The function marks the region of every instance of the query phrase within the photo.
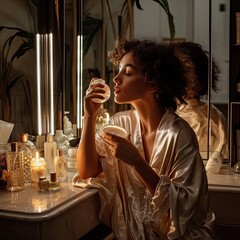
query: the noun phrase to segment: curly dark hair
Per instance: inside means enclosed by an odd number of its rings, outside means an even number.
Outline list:
[[[156,96],[159,102],[166,108],[176,110],[177,104],[176,99],[182,103],[186,103],[184,101],[184,97],[182,97],[186,95],[186,87],[185,75],[184,71],[183,64],[175,54],[172,48],[169,47],[169,44],[158,43],[154,41],[146,40],[127,40],[123,37],[116,41],[115,46],[108,54],[110,61],[117,67],[125,54],[131,52],[138,62],[140,64],[141,72],[148,80],[150,84],[154,84],[158,89]]]
[[[200,98],[205,95],[208,94],[209,76],[208,70],[209,66],[209,52],[203,49],[201,45],[197,43],[188,41],[186,42],[182,42],[174,43],[175,47],[176,53],[180,60],[188,58],[191,61],[185,61],[186,74],[185,78],[188,83],[187,92],[188,90],[187,99],[196,98]],[[215,61],[212,57],[212,77],[211,86],[213,91],[217,92],[218,88],[217,86],[219,79],[220,70]]]

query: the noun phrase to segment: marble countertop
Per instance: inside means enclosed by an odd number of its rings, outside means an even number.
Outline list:
[[[28,221],[42,221],[56,216],[82,201],[84,201],[92,197],[97,194],[97,189],[85,189],[73,186],[71,181],[73,174],[68,175],[68,181],[61,184],[60,190],[56,191],[51,191],[41,192],[36,183],[30,186],[26,186],[24,190],[17,192],[9,192],[5,190],[0,190],[0,212],[1,218],[6,218],[23,220]],[[210,191],[231,192],[240,193],[240,174],[233,172],[232,168],[228,165],[223,165],[219,174],[207,174]]]
[[[28,221],[39,221],[41,218],[41,221],[54,217],[60,214],[64,211],[78,203],[86,200],[97,193],[97,190],[93,189],[85,189],[73,186],[71,182],[71,175],[66,182],[60,184],[60,190],[56,191],[40,191],[36,183],[32,183],[30,186],[26,186],[23,190],[16,192],[11,192],[4,190],[0,190],[0,212],[1,218],[11,218]]]
[[[233,192],[235,192],[240,193],[240,173],[235,173],[231,167],[227,164],[226,165],[224,164],[221,168],[219,173],[217,174],[208,173],[207,175],[208,179],[209,189],[211,191]]]

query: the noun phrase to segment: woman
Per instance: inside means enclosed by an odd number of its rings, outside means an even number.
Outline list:
[[[227,158],[228,153],[227,151],[228,147],[227,140],[227,122],[225,117],[221,111],[219,110],[212,103],[210,110],[210,121],[208,121],[208,103],[202,99],[207,95],[209,82],[208,80],[209,56],[208,52],[203,49],[201,45],[193,42],[181,42],[175,44],[176,55],[181,59],[185,59],[185,65],[186,69],[185,73],[186,79],[189,84],[187,88],[188,93],[185,99],[186,103],[178,106],[177,112],[182,118],[188,122],[195,132],[198,139],[200,151],[203,158],[206,158],[208,147],[207,143],[208,129],[208,125],[210,125],[211,138],[209,139],[210,153],[219,152],[222,158]],[[217,86],[219,79],[220,71],[213,58],[212,63],[212,79],[211,86],[214,93],[218,90]]]
[[[78,151],[78,174],[74,179],[75,185],[86,185],[98,188],[101,201],[100,218],[102,222],[111,226],[116,238],[126,240],[137,239],[213,239],[213,234],[209,226],[208,222],[212,216],[208,202],[208,185],[205,171],[199,151],[196,137],[190,126],[183,120],[175,114],[176,106],[175,100],[182,102],[186,90],[184,75],[182,71],[182,64],[174,55],[172,49],[167,46],[148,41],[144,41],[120,39],[113,50],[109,54],[110,60],[119,67],[119,71],[113,80],[114,84],[114,102],[121,104],[129,103],[134,109],[117,113],[110,119],[109,124],[120,126],[128,131],[129,139],[106,133],[103,138],[98,133],[95,139],[95,124],[100,104],[95,103],[91,100],[96,97],[102,98],[100,94],[105,91],[93,87],[84,98],[84,112],[83,129]]]

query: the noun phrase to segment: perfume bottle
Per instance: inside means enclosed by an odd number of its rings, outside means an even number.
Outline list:
[[[56,172],[51,172],[50,174],[50,178],[48,190],[51,191],[55,191],[60,189],[60,183],[61,182],[57,181]]]
[[[63,182],[67,179],[67,172],[66,159],[61,149],[58,149],[57,152],[57,156],[55,158],[54,163],[55,167],[56,177],[58,181]]]
[[[47,137],[47,142],[44,143],[44,158],[46,162],[47,166],[47,172],[50,173],[52,171],[54,171],[54,160],[56,156],[57,152],[57,144],[54,140],[53,134],[48,134]]]
[[[34,144],[28,140],[28,134],[26,133],[22,134],[20,134],[19,141],[18,146],[19,144],[19,151],[23,151],[23,163],[22,161],[23,174],[24,184],[26,185],[30,185],[31,183],[31,174],[30,167],[31,161],[36,152],[36,148]]]
[[[16,142],[12,142],[11,145],[11,150],[6,152],[7,168],[9,175],[7,181],[7,190],[12,192],[21,190],[24,188],[23,173],[22,164],[23,158],[24,156],[23,151],[18,151],[18,143]]]

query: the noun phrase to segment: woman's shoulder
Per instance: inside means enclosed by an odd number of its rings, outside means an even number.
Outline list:
[[[173,111],[168,110],[165,114],[165,115],[162,121],[161,127],[163,127],[177,134],[183,134],[186,136],[195,135],[195,134],[192,128],[187,121],[182,118],[176,113]]]

